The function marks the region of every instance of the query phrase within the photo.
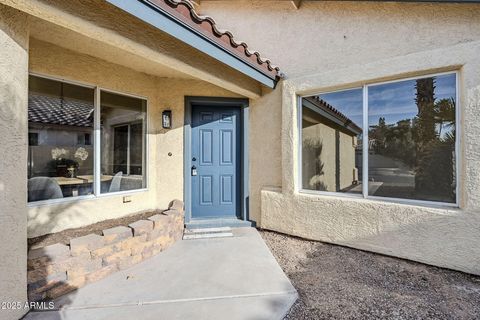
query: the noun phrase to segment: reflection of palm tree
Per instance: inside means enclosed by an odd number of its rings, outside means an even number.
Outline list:
[[[444,198],[454,201],[455,191],[454,149],[455,134],[454,131],[450,132],[442,140],[441,133],[442,128],[445,124],[450,127],[455,124],[455,102],[453,98],[440,100],[435,102],[435,78],[425,78],[416,81],[416,101],[418,112],[415,124],[416,141],[416,159],[415,190],[418,195],[426,195]],[[440,124],[440,129],[437,135],[436,124]]]
[[[442,99],[436,102],[434,107],[435,111],[435,118],[436,122],[440,124],[439,133],[439,137],[441,137],[444,125],[447,128],[452,128],[455,124],[455,109],[456,107],[455,100],[452,96],[451,98]]]
[[[434,178],[430,169],[432,164],[431,151],[428,146],[437,138],[435,127],[436,123],[435,118],[435,93],[435,82],[434,78],[424,78],[416,80],[416,96],[415,100],[417,105],[418,111],[416,122],[416,162],[415,189],[418,193],[425,192],[429,193],[434,192]]]
[[[303,149],[304,159],[306,159],[305,155],[313,155],[314,159],[314,164],[313,173],[309,175],[308,184],[309,189],[313,188],[316,190],[325,191],[329,188],[321,181],[324,174],[323,167],[324,169],[324,164],[321,160],[321,156],[323,148],[323,144],[320,140],[308,138],[303,140]],[[306,163],[310,163],[310,161],[304,161],[304,165]]]
[[[435,123],[436,123],[435,118],[435,82],[434,78],[425,78],[423,79],[418,79],[415,86],[417,91],[415,100],[418,108],[417,123],[417,130],[419,148],[423,149],[425,145],[436,138]]]

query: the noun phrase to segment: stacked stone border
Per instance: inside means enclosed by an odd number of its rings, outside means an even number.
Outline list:
[[[117,271],[126,269],[165,250],[176,241],[182,238],[184,225],[183,201],[173,200],[169,209],[160,214],[156,214],[145,220],[136,221],[128,226],[119,226],[103,230],[102,235],[92,234],[72,239],[68,245],[58,243],[41,248],[30,250],[28,254],[27,270],[28,286],[28,296],[30,301],[39,301],[49,299],[53,299],[70,292],[89,283],[97,281]]]

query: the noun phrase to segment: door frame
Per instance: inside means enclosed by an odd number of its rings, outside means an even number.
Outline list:
[[[240,168],[240,176],[238,177],[241,181],[240,186],[240,214],[237,213],[241,220],[248,221],[249,215],[249,165],[248,129],[249,109],[249,100],[242,98],[208,97],[205,97],[185,96],[184,121],[184,193],[185,215],[185,224],[191,221],[203,220],[201,219],[192,219],[192,208],[191,201],[192,197],[191,190],[191,169],[192,163],[191,146],[192,148],[191,129],[193,106],[199,106],[230,107],[235,107],[240,109],[240,142],[241,140],[240,157],[241,161]],[[213,221],[216,219],[208,219]]]

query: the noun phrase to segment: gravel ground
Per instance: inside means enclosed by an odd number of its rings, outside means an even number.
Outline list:
[[[285,319],[415,319],[480,319],[480,277],[445,269],[339,246],[301,239],[267,231],[260,231],[263,238],[299,293],[299,298]]]

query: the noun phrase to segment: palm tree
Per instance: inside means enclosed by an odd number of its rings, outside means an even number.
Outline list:
[[[431,77],[416,80],[416,96],[415,100],[417,105],[418,111],[415,123],[416,127],[416,160],[415,189],[417,193],[430,193],[434,191],[435,182],[435,178],[430,168],[433,160],[431,156],[432,154],[429,147],[438,138],[435,129],[436,125],[435,116],[435,79]]]
[[[456,107],[455,100],[452,96],[451,98],[442,99],[436,102],[434,107],[435,111],[435,118],[436,122],[440,124],[439,133],[439,137],[441,137],[442,131],[444,126],[447,128],[452,128],[455,124],[455,111]]]

